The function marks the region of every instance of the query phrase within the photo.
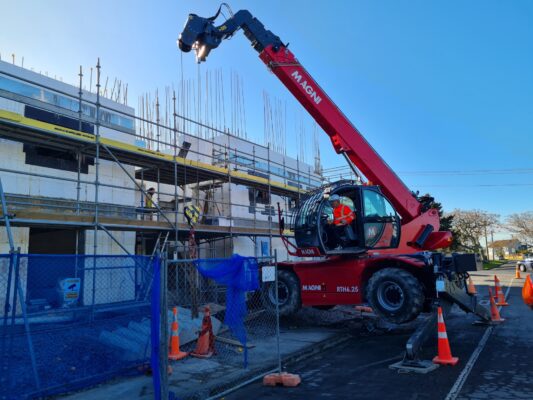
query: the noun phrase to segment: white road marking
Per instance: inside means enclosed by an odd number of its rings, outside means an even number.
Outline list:
[[[471,371],[474,365],[485,346],[495,326],[489,326],[480,340],[476,348],[459,376],[446,397],[445,400],[455,400],[459,394]],[[515,278],[512,278],[505,294],[505,299],[507,299],[512,284]],[[499,308],[501,311],[501,306]]]

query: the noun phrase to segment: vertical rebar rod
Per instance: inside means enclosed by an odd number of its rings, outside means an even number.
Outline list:
[[[156,149],[159,153],[160,149],[160,114],[159,105],[160,107],[158,93],[156,90],[156,105],[155,103],[156,111],[156,127],[157,145]]]
[[[269,253],[271,256],[272,252],[272,210],[273,208],[271,202],[271,176],[270,153],[270,143],[267,147],[267,157],[268,179],[268,205],[269,209],[268,214],[269,241]]]
[[[300,187],[300,174],[299,165],[300,161],[298,155],[296,159],[297,163],[297,182],[298,200],[298,206],[300,203],[300,196],[301,192]]]

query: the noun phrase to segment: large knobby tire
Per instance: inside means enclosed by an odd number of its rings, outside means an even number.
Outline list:
[[[423,308],[425,298],[421,284],[412,274],[404,270],[397,268],[385,268],[372,275],[368,282],[366,289],[366,296],[368,301],[376,314],[386,320],[393,323],[398,324],[405,323],[413,320],[419,315]]]
[[[301,307],[301,294],[300,281],[294,272],[287,270],[278,270],[278,290],[279,312],[281,316],[287,316],[294,315]],[[275,312],[276,308],[275,287],[275,282],[269,282],[267,283],[263,283],[261,296],[263,304],[268,311]]]

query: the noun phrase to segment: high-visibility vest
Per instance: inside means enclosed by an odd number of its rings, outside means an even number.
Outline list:
[[[348,224],[349,224],[355,219],[355,215],[353,211],[351,210],[349,206],[341,204],[340,205],[336,207],[333,211],[334,219],[333,223],[336,225],[339,225],[343,223]]]
[[[153,196],[147,195],[146,197],[145,195],[146,203],[146,208],[152,208],[154,207]]]

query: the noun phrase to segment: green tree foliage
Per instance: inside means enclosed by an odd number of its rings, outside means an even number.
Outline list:
[[[457,244],[456,237],[455,233],[453,229],[453,214],[445,214],[442,208],[442,203],[438,202],[428,193],[418,197],[418,201],[422,204],[423,209],[426,210],[431,209],[429,208],[437,209],[439,215],[440,223],[440,231],[451,231],[454,238],[454,242],[452,244],[452,249]]]

